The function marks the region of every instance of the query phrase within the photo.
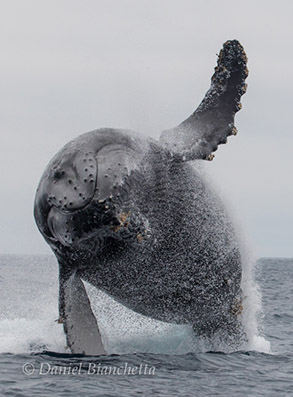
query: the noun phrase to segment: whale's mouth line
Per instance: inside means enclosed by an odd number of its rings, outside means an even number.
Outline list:
[[[93,199],[85,208],[79,209],[72,212],[65,212],[54,206],[50,209],[47,220],[49,229],[52,235],[58,239],[62,244],[68,247],[72,246],[73,247],[81,243],[90,239],[92,240],[102,234],[105,235],[107,230],[109,232],[111,231],[110,227],[118,227],[120,224],[116,210],[108,204],[100,203],[94,203]]]
[[[75,232],[76,227],[72,223],[82,224],[84,215],[89,214],[88,219],[88,223],[91,223],[92,228],[86,232],[82,232],[82,235],[77,237],[73,240],[79,241],[86,240],[95,236],[98,236],[102,229],[108,231],[108,233],[112,231],[115,232],[119,230],[123,223],[120,218],[125,212],[111,208],[113,205],[112,201],[113,197],[103,200],[97,200],[94,195],[90,201],[84,207],[70,210],[61,208],[50,202],[47,217],[48,233],[45,234],[50,240],[59,241],[63,244],[68,247],[72,245],[72,242],[68,235],[70,231],[68,227],[66,229],[66,234],[64,234],[65,239],[61,237],[60,230],[64,229],[64,225],[71,226],[71,232]],[[91,213],[93,217],[89,217]],[[124,187],[124,194],[126,190]],[[117,205],[118,201],[115,204]]]
[[[147,221],[138,210],[131,210],[127,207],[121,208],[120,202],[113,199],[103,200],[91,200],[91,204],[81,210],[77,210],[72,213],[66,212],[52,206],[47,219],[49,229],[52,236],[58,240],[62,245],[72,249],[77,249],[84,250],[89,249],[96,252],[105,245],[105,241],[109,239],[131,243],[137,243],[141,244],[146,238],[149,233],[149,229]]]

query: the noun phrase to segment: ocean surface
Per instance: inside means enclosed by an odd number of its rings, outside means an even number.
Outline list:
[[[244,308],[243,316],[248,336],[248,342],[238,351],[233,351],[215,341],[196,340],[187,326],[165,324],[145,318],[124,308],[105,295],[86,285],[92,307],[99,320],[102,336],[109,355],[98,357],[71,355],[67,349],[62,326],[55,321],[58,317],[58,268],[54,256],[26,256],[0,255],[0,396],[69,396],[73,395],[96,396],[249,396],[293,396],[293,259],[262,258],[246,273]]]

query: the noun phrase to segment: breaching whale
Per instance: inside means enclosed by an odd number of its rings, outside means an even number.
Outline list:
[[[226,143],[228,136],[238,133],[234,124],[234,115],[241,108],[240,97],[246,92],[247,58],[239,41],[232,40],[225,43],[218,57],[217,65],[211,80],[211,86],[196,111],[177,127],[163,132],[157,141],[124,129],[102,128],[79,136],[64,146],[50,161],[41,178],[35,198],[34,215],[39,230],[55,254],[59,264],[59,309],[60,317],[59,321],[63,323],[68,345],[73,353],[94,354],[106,354],[98,326],[99,319],[94,316],[84,285],[84,280],[132,310],[155,319],[178,324],[191,324],[196,335],[211,336],[218,332],[229,341],[238,340],[243,333],[241,325],[241,287],[242,261],[237,237],[225,207],[202,175],[200,164],[203,160],[212,160],[218,145]]]

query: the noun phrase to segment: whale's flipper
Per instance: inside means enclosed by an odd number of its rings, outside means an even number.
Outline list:
[[[101,338],[101,336],[96,319],[91,309],[90,303],[84,286],[82,281],[78,275],[74,273],[65,282],[59,281],[63,284],[60,284],[60,315],[63,321],[68,346],[69,346],[73,354],[101,355],[106,353]]]
[[[163,132],[160,138],[160,142],[168,148],[178,160],[185,160],[204,159],[211,160],[213,157],[212,152],[216,151],[219,144],[226,143],[228,135],[236,135],[237,131],[234,125],[234,119],[235,113],[241,109],[240,97],[246,92],[245,80],[248,74],[247,65],[247,58],[243,48],[237,40],[232,40],[225,43],[219,55],[215,72],[211,80],[211,86],[200,105],[194,113],[177,127]]]

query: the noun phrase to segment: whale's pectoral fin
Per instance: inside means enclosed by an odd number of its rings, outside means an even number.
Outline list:
[[[63,323],[68,345],[72,352],[73,353],[78,354],[97,355],[106,354],[101,338],[101,336],[96,319],[91,309],[90,302],[82,281],[79,276],[74,273],[65,280],[60,277],[60,288],[59,305],[60,317]]]
[[[219,144],[226,143],[228,135],[236,135],[237,131],[234,125],[234,121],[235,113],[241,109],[240,97],[246,92],[245,80],[248,74],[247,65],[247,58],[243,48],[237,40],[225,42],[218,58],[218,62],[211,80],[211,86],[200,105],[194,113],[177,127],[163,132],[160,138],[160,142],[168,148],[178,160],[186,160],[203,159],[212,160],[213,157],[212,152],[216,151]]]

